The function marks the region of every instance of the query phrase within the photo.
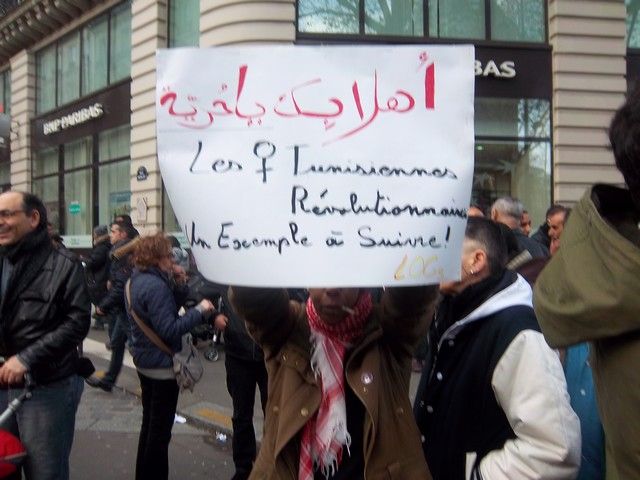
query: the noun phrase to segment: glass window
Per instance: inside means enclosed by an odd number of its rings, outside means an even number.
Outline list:
[[[41,112],[49,110],[56,106],[56,44],[39,52],[36,57],[36,62],[37,74],[36,79],[37,101],[37,111]]]
[[[11,114],[11,73],[9,69],[7,71],[0,73],[0,113],[4,113]]]
[[[169,7],[169,47],[176,47],[198,46],[200,34],[199,24],[200,14],[200,0],[171,0]]]
[[[96,91],[106,86],[108,81],[107,72],[107,63],[105,60],[108,54],[108,16],[103,16],[89,24],[83,29],[82,36],[83,41],[82,66],[82,91],[83,95]]]
[[[69,36],[58,44],[58,56],[57,73],[58,97],[57,101],[58,105],[62,105],[78,98],[80,94],[80,37],[78,32]]]
[[[423,7],[423,0],[398,0],[389,2],[376,0],[365,0],[365,34],[392,35],[417,36],[424,36]]]
[[[99,134],[99,148],[98,157],[99,162],[127,157],[130,155],[130,128],[127,124],[110,130],[104,131]]]
[[[549,112],[550,104],[547,100],[537,99],[499,99],[477,98],[475,108],[476,141],[475,152],[475,164],[472,197],[472,202],[487,210],[498,197],[508,195],[518,198],[522,201],[535,223],[543,223],[545,212],[551,202],[551,148]]]
[[[110,59],[110,69],[109,78],[111,83],[129,77],[131,73],[131,4],[127,1],[125,4],[113,10],[111,14]]]
[[[475,98],[475,135],[482,136],[521,137],[550,138],[550,104],[547,100],[537,99],[511,99],[489,98]]]
[[[298,30],[301,32],[324,33],[359,33],[359,0],[299,0],[298,5]]]
[[[625,0],[626,12],[627,42],[628,48],[640,48],[640,17],[639,13],[640,9],[640,0]]]
[[[429,33],[431,37],[452,38],[485,39],[485,0],[429,0]]]
[[[436,38],[492,40],[512,42],[526,42],[537,43],[546,41],[546,16],[544,0],[298,0],[298,32],[305,33],[354,34],[395,36],[427,36]],[[428,32],[424,32],[425,12],[428,16]],[[491,21],[491,35],[486,27]]]
[[[491,35],[493,40],[531,42],[544,42],[545,38],[545,14],[543,0],[491,0]]]
[[[91,163],[92,155],[92,137],[87,137],[82,139],[68,143],[64,145],[64,169],[68,170],[88,165]]]
[[[86,235],[92,231],[92,179],[91,168],[86,169],[64,174],[64,181],[65,235]]]
[[[182,232],[182,228],[180,226],[176,217],[173,209],[168,195],[163,184],[163,230],[166,232]]]
[[[98,162],[104,162],[119,159],[126,160],[99,165],[98,197],[98,220],[100,224],[109,224],[116,214],[128,214],[130,210],[131,184],[130,163],[130,129],[127,125],[101,132],[98,137]]]
[[[0,164],[0,193],[10,189],[11,181],[10,162],[6,161],[2,161]]]
[[[98,218],[98,224],[110,224],[113,218],[118,214],[129,214],[130,210],[131,187],[130,172],[130,160],[110,163],[99,167]]]
[[[36,177],[56,173],[59,171],[59,152],[58,147],[51,147],[35,152],[33,159],[33,176]]]
[[[42,200],[47,210],[48,221],[52,223],[54,230],[59,231],[61,230],[59,202],[59,195],[58,176],[52,176],[39,179],[34,179],[32,183],[32,192]]]
[[[129,213],[131,196],[130,149],[130,125],[123,125],[116,128],[108,130],[61,145],[43,149],[34,153],[32,173],[33,192],[48,202],[47,206],[50,212],[54,212],[57,219],[64,218],[62,225],[54,223],[70,247],[90,247],[92,227],[98,224],[108,224],[116,213]],[[64,168],[59,169],[60,157]]]

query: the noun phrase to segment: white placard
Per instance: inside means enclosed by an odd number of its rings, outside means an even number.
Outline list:
[[[209,279],[233,285],[303,287],[405,285],[428,284],[459,277],[461,251],[473,171],[474,50],[472,46],[421,46],[249,46],[160,50],[157,55],[157,112],[158,154],[162,176],[176,216],[183,227],[201,272]]]

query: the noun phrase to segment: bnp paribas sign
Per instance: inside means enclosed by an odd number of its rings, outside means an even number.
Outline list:
[[[49,135],[54,134],[66,129],[80,125],[103,116],[104,112],[103,105],[100,103],[96,103],[78,110],[43,123],[43,131],[44,135]]]

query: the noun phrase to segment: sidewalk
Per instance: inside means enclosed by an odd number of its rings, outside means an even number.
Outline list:
[[[204,373],[203,378],[196,386],[193,393],[188,391],[182,392],[179,397],[177,412],[188,420],[190,424],[213,432],[220,442],[229,441],[232,434],[232,402],[226,388],[226,373],[224,363],[224,347],[220,351],[219,359],[215,362],[206,361],[203,356]],[[104,343],[107,337],[106,332],[92,329],[84,343],[84,352],[94,363],[99,376],[107,369],[110,357],[110,352],[106,350]],[[138,377],[130,355],[126,352],[122,371],[119,376],[117,386],[138,396],[141,394]],[[258,393],[256,396],[254,418],[254,425],[257,441],[262,440],[263,416]],[[410,388],[410,398],[414,399],[420,377],[420,373],[412,373]]]

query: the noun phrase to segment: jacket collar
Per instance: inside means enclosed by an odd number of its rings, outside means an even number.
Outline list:
[[[532,307],[532,290],[529,284],[523,277],[518,274],[515,281],[503,289],[495,293],[467,315],[456,322],[447,329],[440,340],[439,346],[446,340],[455,338],[462,330],[470,324],[483,319],[493,314],[513,306],[527,306]]]

